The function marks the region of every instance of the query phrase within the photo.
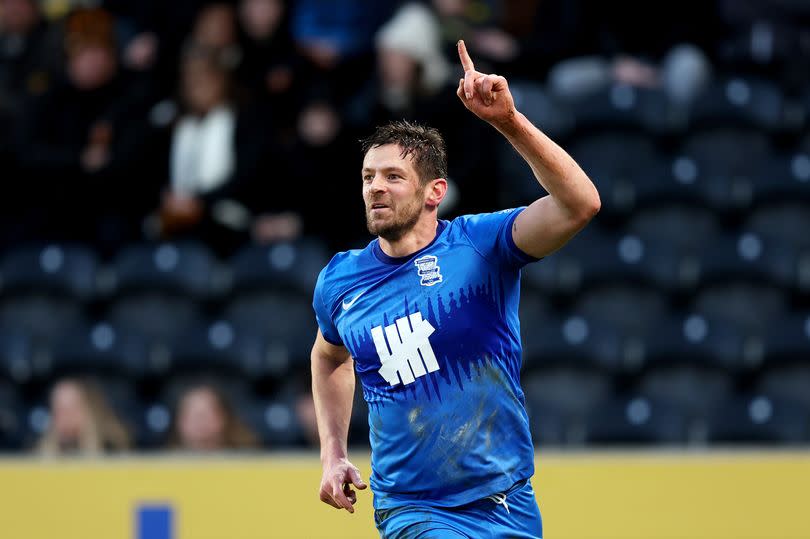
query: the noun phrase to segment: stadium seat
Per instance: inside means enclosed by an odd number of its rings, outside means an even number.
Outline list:
[[[637,133],[628,133],[620,131],[601,133],[578,138],[573,142],[568,150],[598,188],[602,204],[600,219],[616,220],[623,219],[636,208],[636,185],[644,181],[649,171],[655,169],[655,164],[659,158],[650,137]],[[632,155],[632,159],[617,159],[621,155]]]
[[[0,452],[16,450],[21,449],[23,444],[23,430],[24,428],[21,401],[13,385],[0,380]]]
[[[581,367],[560,365],[556,367],[524,373],[522,384],[527,401],[531,401],[534,406],[547,406],[552,407],[564,417],[566,422],[574,423],[582,418],[599,402],[603,401],[613,390],[613,381],[612,377],[597,369],[592,369]]]
[[[767,241],[783,242],[805,251],[810,248],[810,236],[807,232],[810,228],[810,204],[794,200],[778,204],[770,204],[756,209],[750,213],[744,225],[744,229],[758,235]]]
[[[232,270],[233,292],[237,294],[271,290],[288,292],[292,290],[310,298],[319,273],[329,260],[329,254],[324,244],[316,239],[307,239],[294,242],[285,242],[264,246],[252,245],[244,248],[233,257],[230,264]]]
[[[578,234],[562,249],[545,258],[541,262],[527,266],[524,270],[527,283],[538,290],[559,295],[570,295],[580,292],[584,289],[618,283],[631,284],[651,284],[652,277],[646,266],[649,257],[657,254],[656,246],[648,245],[639,237],[631,234],[618,234],[602,230],[593,225]]]
[[[243,417],[246,422],[258,435],[263,446],[275,449],[284,448],[300,448],[306,445],[303,430],[298,419],[296,408],[296,399],[294,393],[282,392],[278,395],[270,398],[258,398],[250,400],[243,399],[240,403],[240,408],[243,412]]]
[[[146,341],[138,335],[130,333],[105,321],[100,321],[72,331],[55,340],[48,350],[47,359],[38,364],[35,371],[38,377],[46,376],[51,379],[68,375],[91,375],[104,377],[105,385],[109,385],[111,379],[127,380],[134,384],[146,375],[151,359],[151,351]]]
[[[112,287],[118,295],[128,295],[147,292],[158,292],[187,295],[193,298],[204,300],[221,292],[225,282],[224,274],[220,269],[213,255],[204,245],[195,243],[162,243],[127,246],[115,256],[113,263],[113,280]]]
[[[99,263],[96,254],[88,248],[75,245],[58,245],[54,244],[36,247],[24,247],[10,251],[0,261],[0,290],[4,294],[25,294],[33,292],[39,295],[46,293],[71,297],[83,301],[91,300],[97,292],[97,275]]]
[[[614,129],[621,128],[662,132],[669,130],[670,111],[665,94],[661,90],[639,88],[624,84],[617,83],[575,99],[566,99],[565,104],[574,115],[574,128],[577,133],[589,132],[601,129]]]
[[[644,361],[649,368],[657,368],[668,365],[693,365],[697,367],[724,370],[732,373],[747,369],[747,362],[758,362],[759,356],[748,358],[751,354],[755,355],[759,350],[750,350],[746,348],[746,340],[744,332],[736,325],[727,321],[692,312],[679,312],[662,322],[646,336],[643,343]]]
[[[136,333],[154,342],[165,342],[174,338],[178,335],[201,321],[201,314],[200,309],[196,302],[186,296],[161,293],[146,293],[124,296],[112,301],[107,313],[107,317],[114,326]]]
[[[777,286],[790,286],[796,283],[799,275],[799,253],[785,242],[769,241],[754,233],[744,231],[733,235],[723,235],[711,244],[705,247],[699,255],[698,266],[698,277],[702,286],[733,282],[770,283]]]
[[[529,419],[533,442],[535,445],[546,446],[560,446],[565,444],[567,439],[567,425],[564,414],[554,406],[545,401],[540,398],[536,398],[532,395],[526,395],[526,406]]]
[[[757,205],[765,205],[781,203],[800,203],[810,204],[810,154],[803,151],[788,152],[778,153],[771,158],[762,161],[754,178],[754,200]]]
[[[586,443],[594,445],[620,444],[625,445],[674,444],[684,444],[687,440],[688,430],[688,419],[678,408],[665,402],[638,395],[631,395],[612,398],[596,406],[589,415],[585,424],[584,439]]]
[[[220,380],[227,378],[240,379],[249,377],[260,378],[266,369],[265,342],[257,335],[249,332],[225,319],[218,319],[192,327],[186,331],[178,334],[169,343],[169,358],[160,374],[172,376],[187,374],[208,374]]]
[[[292,296],[272,292],[258,293],[237,296],[225,307],[224,316],[236,326],[257,334],[268,342],[268,362],[273,366],[272,370],[281,376],[290,368],[309,368],[309,354],[316,332],[317,327],[310,299],[305,299],[297,295]]]
[[[736,283],[732,281],[727,284],[718,284],[705,288],[697,294],[692,304],[692,311],[708,317],[733,323],[745,331],[749,335],[761,335],[766,327],[770,322],[783,316],[786,311],[787,303],[784,291],[777,287],[755,284],[753,277],[751,283]],[[723,278],[718,275],[718,282]]]
[[[84,324],[85,318],[83,306],[75,299],[47,294],[32,294],[18,296],[6,296],[0,297],[0,328],[6,331],[24,333],[28,335],[36,342],[48,342]]]
[[[741,442],[760,443],[801,444],[808,441],[810,414],[807,409],[792,401],[765,394],[738,395],[722,406],[708,420],[708,439],[715,443],[737,443]]]
[[[33,373],[32,354],[33,356],[32,344],[30,340],[25,334],[19,333],[0,331],[0,381],[4,380],[12,382],[19,385],[25,384],[31,380]]]
[[[658,205],[654,207],[641,209],[633,214],[629,220],[625,229],[628,234],[634,234],[645,239],[649,243],[664,243],[671,246],[684,253],[697,253],[702,248],[711,243],[720,233],[720,226],[716,214],[710,210],[696,206],[688,205],[670,204],[672,205]]]
[[[719,129],[691,135],[683,141],[682,145],[668,161],[666,173],[649,178],[638,187],[639,205],[652,205],[666,203],[676,203],[699,204],[725,214],[735,214],[746,209],[753,203],[754,177],[761,162],[770,157],[770,144],[766,136],[758,132]]]
[[[810,409],[810,314],[804,313],[775,318],[770,323],[763,342],[763,362],[756,381],[756,391],[791,399],[802,403]]]
[[[783,123],[784,98],[778,86],[771,81],[760,79],[737,77],[726,77],[712,83],[697,97],[689,112],[689,123],[692,128],[723,127],[742,127],[766,130],[778,130]]]
[[[620,330],[625,335],[645,334],[651,327],[655,327],[668,312],[668,303],[666,297],[655,288],[620,285],[614,285],[588,291],[577,296],[574,306],[574,310],[586,317],[609,323]]]
[[[547,317],[542,326],[524,333],[524,368],[528,370],[552,368],[559,365],[568,366],[580,366],[603,369],[610,372],[619,371],[625,369],[625,344],[622,333],[611,323],[574,313],[568,315]]]
[[[666,402],[676,407],[690,418],[705,417],[734,392],[734,379],[731,374],[715,366],[684,363],[673,363],[662,365],[653,365],[639,376],[635,391],[640,395]]]

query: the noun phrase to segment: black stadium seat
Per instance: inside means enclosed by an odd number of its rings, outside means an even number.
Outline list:
[[[202,316],[199,307],[196,302],[186,296],[156,292],[131,295],[118,298],[112,301],[107,313],[107,318],[116,326],[128,331],[137,333],[152,341],[164,342],[174,338],[180,333],[200,322]]]
[[[146,340],[137,335],[104,321],[100,321],[74,330],[53,342],[48,351],[49,362],[41,361],[36,365],[35,373],[39,377],[45,376],[52,378],[68,375],[89,375],[102,376],[106,379],[128,380],[134,383],[146,375],[151,357],[151,350]]]
[[[198,299],[206,299],[219,292],[224,282],[224,277],[211,251],[200,243],[161,243],[127,246],[118,253],[113,262],[114,280],[113,287],[118,295],[157,292],[186,295]]]
[[[32,357],[33,353],[33,348],[30,339],[24,334],[20,333],[0,331],[0,381],[6,380],[18,384],[25,384],[31,380],[33,373]]]
[[[233,283],[233,293],[238,294],[269,290],[297,292],[310,297],[319,273],[329,260],[329,254],[324,244],[314,239],[307,239],[294,242],[285,242],[264,246],[251,245],[238,252],[231,260]]]
[[[728,284],[718,284],[705,288],[697,294],[692,304],[693,311],[711,318],[733,323],[750,334],[760,335],[771,321],[783,317],[786,312],[787,304],[785,293],[782,289],[772,286],[749,283],[738,283],[729,279]]]
[[[24,428],[22,403],[13,385],[0,380],[0,452],[21,449],[23,444],[23,434]]]
[[[66,296],[85,301],[93,298],[96,293],[99,262],[95,253],[88,248],[76,245],[61,245],[54,244],[35,247],[22,247],[8,252],[0,263],[0,290],[4,295],[33,293]]]
[[[612,444],[632,445],[667,444],[684,444],[687,440],[689,426],[687,417],[676,407],[665,402],[638,395],[630,395],[611,398],[595,407],[588,416],[585,426],[585,441],[591,444],[603,445]]]
[[[710,365],[700,365],[693,363],[684,362],[659,365],[654,363],[639,376],[635,389],[638,394],[669,403],[691,418],[704,417],[713,411],[734,392],[734,379],[731,374],[720,368]]]
[[[659,170],[656,165],[659,158],[651,138],[642,134],[618,132],[605,132],[579,138],[573,142],[568,150],[591,179],[599,190],[602,203],[600,218],[617,220],[625,217],[635,210],[637,201],[636,186],[647,180],[650,173]],[[629,160],[618,156],[633,156]]]
[[[792,401],[765,394],[738,395],[718,409],[709,419],[708,439],[716,443],[728,443],[732,442],[798,444],[806,443],[810,438],[810,413],[808,409]]]
[[[802,313],[774,318],[764,336],[763,349],[763,362],[757,377],[756,390],[801,402],[810,409],[810,358],[810,313]]]
[[[267,369],[265,348],[265,342],[257,335],[244,330],[225,319],[218,319],[192,327],[176,336],[173,340],[169,341],[169,359],[160,374],[166,376],[207,373],[218,378],[246,379],[250,377],[260,377]]]
[[[712,83],[697,97],[689,112],[689,123],[692,128],[722,127],[734,127],[755,128],[765,130],[777,130],[783,125],[784,98],[778,86],[770,81],[762,79],[735,77],[726,77]]]
[[[748,362],[755,358],[747,358],[746,337],[741,327],[730,322],[691,312],[678,312],[649,332],[643,343],[644,362],[650,369],[671,365],[693,365],[697,367],[722,370],[732,373],[748,369]]]
[[[524,332],[524,366],[526,370],[547,369],[562,365],[567,367],[572,366],[603,369],[607,371],[621,371],[625,366],[625,344],[622,333],[612,324],[595,318],[590,318],[574,313],[563,316],[547,317],[540,327]]]

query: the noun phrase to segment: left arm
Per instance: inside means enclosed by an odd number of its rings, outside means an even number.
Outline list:
[[[516,110],[506,79],[496,75],[486,75],[475,71],[462,40],[459,41],[459,53],[465,72],[465,78],[460,80],[457,94],[468,109],[492,125],[506,138],[528,163],[537,179],[549,194],[533,202],[514,221],[512,233],[516,245],[527,254],[540,258],[557,250],[586,225],[599,210],[601,205],[599,195],[594,185],[585,173],[565,151],[537,128],[522,114]]]

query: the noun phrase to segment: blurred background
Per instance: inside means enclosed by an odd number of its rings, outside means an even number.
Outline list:
[[[361,195],[359,139],[387,120],[405,118],[438,127],[447,139],[451,190],[440,217],[526,205],[542,194],[528,167],[503,138],[457,103],[458,62],[454,43],[464,37],[478,70],[507,76],[518,108],[576,158],[600,189],[603,209],[589,227],[560,252],[524,269],[521,314],[524,349],[523,383],[536,444],[566,451],[602,447],[690,448],[808,445],[810,430],[810,2],[799,0],[632,1],[542,0],[435,0],[431,1],[285,0],[0,0],[0,450],[15,455],[91,455],[130,452],[316,449],[317,435],[310,389],[309,352],[316,328],[310,303],[317,273],[334,252],[367,244]],[[366,410],[358,391],[350,435],[351,446],[367,450]]]

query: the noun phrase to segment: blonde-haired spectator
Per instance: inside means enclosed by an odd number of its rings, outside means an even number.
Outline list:
[[[50,410],[51,418],[49,426],[39,442],[37,448],[38,452],[45,456],[78,455],[95,456],[110,452],[128,450],[131,444],[130,436],[127,430],[112,410],[101,390],[91,381],[67,378],[59,381],[52,389],[50,395]]]

